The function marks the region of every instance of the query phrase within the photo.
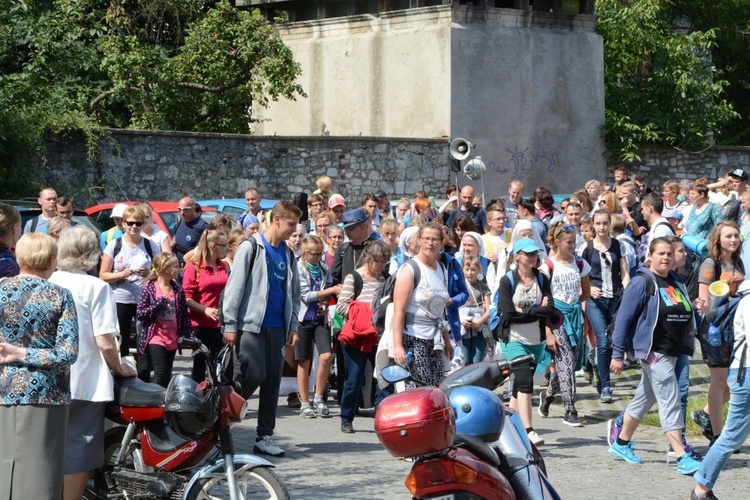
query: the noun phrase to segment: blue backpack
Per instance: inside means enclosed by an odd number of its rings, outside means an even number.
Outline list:
[[[490,330],[495,340],[499,340],[502,336],[502,326],[504,322],[501,309],[499,305],[499,292],[500,288],[498,288],[493,295],[490,308],[490,317],[488,322]],[[511,293],[515,293],[516,284],[513,275],[513,271],[508,271],[505,276],[509,279],[511,286]],[[547,278],[542,272],[538,272],[537,278],[540,288],[544,288],[544,283]]]
[[[742,298],[746,296],[749,292],[742,292],[735,298],[711,311],[707,313],[697,330],[696,335],[700,343],[704,359],[709,367],[730,367],[734,355],[734,345],[735,341],[734,326],[734,317],[738,306]],[[709,329],[712,325],[717,328],[720,336],[720,341],[719,345],[712,345],[709,341]]]

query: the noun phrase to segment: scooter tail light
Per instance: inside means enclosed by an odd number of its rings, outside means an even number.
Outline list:
[[[461,464],[446,458],[440,458],[442,459],[430,460],[420,463],[415,466],[405,480],[405,485],[412,495],[416,495],[418,491],[438,485],[451,483],[472,484],[476,483],[478,476],[477,472],[472,470]]]
[[[474,484],[477,480],[478,476],[477,472],[474,471],[457,462],[453,462],[453,469],[456,481],[457,482],[467,484]]]

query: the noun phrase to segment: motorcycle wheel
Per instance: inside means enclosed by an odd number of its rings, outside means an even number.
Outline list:
[[[289,500],[290,496],[285,486],[273,471],[264,467],[257,467],[250,469],[244,469],[240,463],[234,463],[237,470],[235,476],[241,499]],[[209,500],[230,498],[225,474],[223,465],[203,480],[196,482],[187,493],[185,497],[188,500]]]

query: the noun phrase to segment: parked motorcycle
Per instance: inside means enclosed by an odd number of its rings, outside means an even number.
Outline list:
[[[492,391],[509,378],[512,368],[532,362],[534,356],[526,356],[510,361],[473,363],[449,375],[438,387],[422,387],[389,396],[382,401],[376,414],[375,431],[382,444],[393,456],[414,458],[414,465],[405,483],[413,498],[449,500],[478,499],[560,499],[559,495],[547,479],[545,464],[538,450],[529,440],[519,416],[512,410],[503,406],[502,401]],[[383,369],[382,377],[392,383],[410,379],[424,386],[410,375],[407,369],[397,364]]]
[[[147,499],[161,498],[195,500],[221,498],[240,500],[251,498],[290,499],[286,487],[272,470],[273,464],[261,458],[247,454],[235,454],[230,427],[242,421],[247,411],[247,402],[224,373],[225,369],[232,372],[232,348],[227,344],[213,360],[207,348],[197,339],[180,339],[180,347],[193,349],[193,356],[202,356],[206,364],[207,380],[199,384],[184,375],[173,376],[167,389],[132,378],[115,380],[115,401],[107,405],[107,418],[119,425],[105,432],[105,457],[111,461],[94,474],[94,481],[89,481],[84,497],[88,499]],[[202,460],[213,451],[208,460]]]

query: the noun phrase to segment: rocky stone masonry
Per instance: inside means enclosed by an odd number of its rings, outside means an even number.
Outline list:
[[[629,165],[631,176],[639,172],[645,175],[649,182],[649,186],[656,191],[665,182],[672,179],[679,180],[683,179],[694,180],[701,177],[706,177],[712,181],[736,168],[744,168],[750,175],[750,147],[728,147],[718,146],[714,149],[701,152],[696,152],[666,148],[648,148],[641,151],[642,161],[638,168]],[[620,165],[610,165],[608,170],[611,182],[613,169]]]
[[[81,138],[57,137],[48,142],[47,164],[39,182],[57,187],[59,193],[71,194],[80,206],[106,201],[127,199],[176,200],[185,194],[197,198],[242,197],[247,186],[257,186],[265,198],[290,199],[300,191],[311,192],[318,177],[325,174],[333,179],[333,190],[356,202],[365,194],[383,189],[394,199],[404,196],[412,198],[415,192],[422,189],[439,198],[447,185],[455,180],[449,166],[448,139],[421,139],[353,137],[272,137],[172,132],[111,130],[108,137],[99,139],[99,152],[89,159],[85,143]],[[657,188],[668,179],[694,179],[704,176],[713,179],[740,166],[750,171],[750,147],[718,147],[701,153],[664,148],[649,148],[642,152],[643,160],[638,168],[630,167],[632,173],[642,172],[647,176],[651,187]],[[486,185],[487,197],[505,193],[507,187]],[[616,163],[608,168],[610,181]]]
[[[340,137],[267,137],[221,134],[204,134],[169,132],[112,131],[109,137],[99,139],[99,153],[89,160],[82,140],[57,138],[49,142],[47,162],[46,182],[75,197],[79,205],[103,201],[128,199],[176,200],[185,195],[201,198],[242,197],[248,186],[257,186],[265,198],[290,199],[301,191],[309,193],[315,189],[315,179],[324,174],[333,179],[333,191],[358,202],[365,194],[383,190],[396,199],[402,196],[413,198],[415,192],[422,189],[439,197],[448,183],[450,171],[447,139],[423,139]]]

